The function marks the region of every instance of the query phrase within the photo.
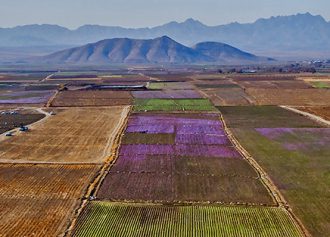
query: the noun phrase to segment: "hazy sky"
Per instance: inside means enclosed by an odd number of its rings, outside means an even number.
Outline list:
[[[57,24],[71,28],[75,28],[81,25],[86,24],[116,25],[128,27],[133,27],[154,26],[174,20],[181,21],[191,17],[199,20],[208,25],[216,25],[228,23],[236,21],[241,22],[252,22],[259,18],[280,15],[288,15],[309,12],[322,15],[326,20],[330,21],[330,0],[0,0],[0,27],[6,27],[27,24],[42,23]]]

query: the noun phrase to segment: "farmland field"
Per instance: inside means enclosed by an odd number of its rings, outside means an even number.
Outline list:
[[[18,127],[21,125],[25,125],[24,126],[35,122],[45,117],[45,115],[36,113],[24,113],[21,111],[19,111],[18,114],[0,114],[0,134]]]
[[[17,91],[1,92],[0,99],[0,104],[46,104],[47,102],[54,93],[54,91],[42,91],[39,90],[35,91]]]
[[[119,157],[102,184],[97,197],[104,200],[132,200],[162,202],[220,202],[229,203],[233,202],[274,205],[273,201],[268,192],[259,179],[257,174],[233,147],[222,128],[222,124],[218,114],[199,114],[197,117],[193,114],[176,114],[172,115],[147,113],[149,114],[134,114],[130,117],[126,132],[123,138],[124,142],[119,151]]]
[[[114,70],[85,68],[52,72],[0,74],[0,110],[18,110],[19,114],[0,114],[0,133],[23,124],[30,123],[28,132],[15,132],[11,137],[1,134],[0,142],[0,237],[23,236],[165,236],[187,236],[319,237],[330,237],[330,189],[329,169],[330,145],[330,128],[291,111],[286,105],[329,119],[330,91],[312,83],[318,81],[327,82],[329,76],[316,74],[262,73],[231,73],[229,67],[223,67],[229,73],[218,73],[218,67],[202,68],[196,66],[182,69],[174,65],[169,68],[133,68],[125,69],[120,66]]]
[[[155,98],[164,99],[190,99],[188,98],[195,99],[202,98],[200,94],[197,91],[193,90],[164,90],[162,91],[133,91],[132,94],[134,98],[143,99],[150,99]]]
[[[330,90],[316,89],[267,89],[251,88],[246,89],[246,93],[256,101],[256,105],[282,105],[303,106],[323,106],[330,105]]]
[[[56,115],[49,118],[42,123],[32,127],[29,132],[8,138],[0,143],[0,162],[45,162],[76,163],[99,163],[104,161],[109,153],[114,137],[122,123],[122,119],[126,117],[128,111],[128,107],[111,107],[107,108],[72,108],[56,110]]]
[[[218,107],[225,118],[226,122],[229,127],[236,128],[240,128],[251,127],[249,128],[263,127],[267,128],[274,127],[289,127],[320,127],[320,125],[298,114],[286,110],[276,106],[236,106],[232,107]]]
[[[288,217],[282,210],[277,208],[239,207],[213,206],[165,206],[134,204],[133,205],[102,202],[92,202],[87,207],[79,218],[77,226],[73,236],[81,237],[104,236],[159,236],[168,237],[177,236],[181,237],[196,236],[224,236],[228,237],[247,236],[254,236],[267,237],[271,236],[294,237],[300,236],[299,231]]]
[[[316,115],[329,121],[330,121],[330,107],[299,107],[298,109],[312,114]]]
[[[84,194],[88,185],[96,174],[100,166],[90,165],[65,166],[61,165],[38,165],[2,164],[0,167],[0,196],[1,200],[0,205],[0,236],[57,236],[64,233],[75,209],[80,203],[80,199]]]
[[[212,102],[214,105],[219,106],[243,105],[255,104],[254,98],[249,96],[242,88],[221,88],[219,89],[211,89],[205,90],[203,91]]]
[[[63,91],[58,94],[55,99],[50,106],[57,107],[78,107],[78,106],[82,107],[103,106],[111,106],[130,105],[132,100],[132,96],[129,92],[115,91],[88,90],[84,91]]]
[[[135,102],[134,111],[140,112],[138,111],[214,111],[215,109],[208,99],[203,99],[135,99]]]
[[[297,115],[287,111],[281,115],[279,112],[280,108],[276,109],[278,112],[271,115],[258,116],[258,122],[249,119],[251,115],[256,108],[250,109],[245,107],[245,113],[242,109],[228,108],[220,108],[224,113],[225,120],[228,121],[234,134],[242,145],[267,172],[293,209],[293,212],[299,217],[310,232],[315,236],[329,236],[330,231],[329,226],[330,221],[328,213],[330,212],[329,200],[330,190],[329,168],[330,164],[328,157],[330,156],[330,132],[329,128],[315,128],[310,120],[302,116],[298,119]],[[287,119],[284,119],[283,114],[287,114]],[[262,111],[267,114],[266,110]],[[310,128],[307,124],[311,124]]]
[[[191,84],[184,82],[151,82],[148,87],[149,89],[156,90],[164,89],[167,90],[178,90],[176,89],[185,90],[189,90],[194,89],[194,86]]]
[[[314,86],[313,87],[317,88],[326,89],[330,89],[330,81],[324,81],[326,82],[322,81],[314,81],[310,83]]]

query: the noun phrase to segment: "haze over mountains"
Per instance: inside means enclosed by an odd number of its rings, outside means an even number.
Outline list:
[[[191,48],[183,45],[166,36],[146,40],[122,38],[108,39],[78,47],[65,50],[42,57],[34,58],[35,62],[57,64],[105,64],[114,63],[137,64],[164,63],[162,64],[184,64],[207,63],[236,64],[266,62],[272,60],[270,59],[256,56],[240,50],[225,44],[213,42],[208,42],[200,43]]]
[[[0,28],[0,47],[35,47],[48,46],[54,48],[62,49],[69,46],[78,46],[105,39],[114,38],[125,38],[146,39],[159,37],[166,35],[180,43],[190,46],[202,41],[222,42],[239,48],[246,51],[272,57],[273,56],[279,56],[288,54],[292,52],[303,57],[309,56],[311,52],[322,53],[326,51],[330,51],[330,23],[325,20],[322,16],[315,16],[308,13],[289,16],[272,17],[268,19],[260,19],[253,23],[247,24],[231,23],[231,24],[215,26],[207,26],[197,20],[189,19],[184,22],[180,23],[174,21],[161,26],[150,28],[131,29],[120,27],[89,25],[83,26],[75,30],[71,30],[57,25],[32,25],[20,26],[12,28]]]

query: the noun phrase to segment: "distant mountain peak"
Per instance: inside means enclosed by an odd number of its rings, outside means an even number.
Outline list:
[[[169,64],[222,63],[255,63],[260,61],[264,61],[264,59],[248,53],[244,52],[229,45],[215,42],[211,42],[201,43],[192,48],[183,45],[166,36],[162,36],[154,39],[145,40],[139,39],[120,38],[108,39],[78,47],[65,50],[46,56],[36,59],[36,62],[63,64],[109,64],[113,63],[138,64],[162,63]]]

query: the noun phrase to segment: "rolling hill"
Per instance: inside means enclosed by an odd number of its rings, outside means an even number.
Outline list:
[[[60,51],[46,56],[34,58],[33,62],[59,64],[105,64],[114,63],[137,64],[163,63],[166,64],[186,64],[213,63],[234,64],[264,62],[271,60],[271,59],[256,56],[242,51],[226,44],[211,42],[200,43],[191,48],[183,45],[166,36],[146,40],[123,38],[108,39],[78,47]]]

